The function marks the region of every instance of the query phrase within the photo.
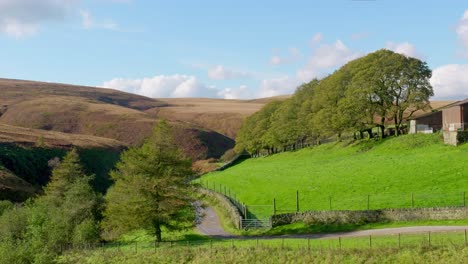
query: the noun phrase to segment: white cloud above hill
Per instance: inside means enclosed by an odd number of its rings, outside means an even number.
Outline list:
[[[195,76],[175,74],[176,75],[159,75],[157,76],[139,79],[133,79],[117,78],[107,81],[102,84],[103,87],[110,88],[154,98],[170,98],[175,97],[179,98],[186,97],[217,97],[217,90],[212,87],[207,86],[197,80]]]
[[[433,75],[430,81],[434,89],[435,94],[434,99],[453,99],[458,100],[468,98],[468,65],[454,64],[449,64],[437,68],[433,70]]]

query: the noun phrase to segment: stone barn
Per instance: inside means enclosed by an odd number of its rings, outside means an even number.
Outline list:
[[[468,129],[468,99],[454,103],[447,106],[442,109],[442,121],[444,137],[444,141],[446,144],[457,145],[458,143],[457,139],[457,135],[459,131],[463,131]]]
[[[412,120],[410,120],[410,129],[409,133],[411,134],[420,133],[431,133],[442,130],[442,111],[434,111],[436,112],[427,113],[417,117]]]
[[[458,144],[457,137],[459,131],[468,130],[468,98],[448,105],[436,110],[436,111],[419,116],[410,121],[410,129],[409,133],[431,133],[442,130],[444,135],[444,142],[447,144],[456,145]]]

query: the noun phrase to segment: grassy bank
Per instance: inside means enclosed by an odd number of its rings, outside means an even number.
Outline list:
[[[199,244],[182,242],[155,246],[155,244],[132,244],[86,250],[70,251],[59,257],[59,263],[197,263],[254,263],[258,262],[279,263],[398,263],[464,263],[468,255],[468,248],[464,245],[462,233],[442,234],[432,234],[430,243],[426,234],[393,236],[351,238],[331,239],[317,239],[311,240],[303,239],[235,240],[211,241],[203,241]]]
[[[463,206],[464,191],[468,191],[468,180],[465,163],[468,156],[468,144],[457,147],[443,145],[439,134],[425,135],[419,134],[391,138],[381,141],[366,141],[325,144],[317,147],[260,158],[247,160],[224,171],[207,174],[201,178],[201,182],[206,186],[235,197],[248,205],[249,211],[257,217],[267,217],[273,213],[273,199],[276,199],[277,213],[293,211],[297,210],[296,195],[299,191],[299,211],[311,210],[348,209],[355,210],[385,208],[448,206]]]

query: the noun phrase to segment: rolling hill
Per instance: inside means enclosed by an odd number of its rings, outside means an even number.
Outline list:
[[[298,191],[300,210],[353,210],[412,207],[412,200],[415,207],[448,206],[463,206],[464,192],[468,191],[468,180],[465,162],[468,157],[468,143],[457,147],[444,145],[440,134],[417,134],[390,138],[379,141],[369,140],[326,144],[293,152],[286,152],[266,157],[249,159],[223,171],[210,173],[201,178],[203,184],[211,189],[216,189],[238,199],[246,204],[251,212],[259,217],[264,218],[273,214],[273,199],[276,199],[277,212],[296,212],[296,191]]]
[[[193,161],[219,157],[227,150],[233,147],[235,134],[245,117],[261,108],[264,102],[208,99],[154,99],[110,89],[51,83],[6,79],[0,79],[0,187],[3,196],[13,200],[23,200],[28,196],[39,190],[41,185],[47,182],[50,172],[47,161],[55,157],[61,157],[70,147],[78,147],[88,172],[96,174],[95,187],[103,192],[110,182],[106,175],[118,158],[118,154],[122,149],[139,144],[150,134],[155,122],[162,118],[167,119],[173,126],[174,136],[187,155],[191,157]]]

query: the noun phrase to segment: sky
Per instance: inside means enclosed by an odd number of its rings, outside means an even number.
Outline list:
[[[321,1],[243,1],[201,0],[197,1],[121,0],[0,0],[0,77],[103,87],[111,88],[156,98],[181,97],[204,97],[234,99],[259,98],[293,93],[297,86],[314,78],[323,78],[351,60],[383,48],[426,61],[433,72],[431,82],[435,93],[434,100],[468,98],[468,1],[337,0]]]

